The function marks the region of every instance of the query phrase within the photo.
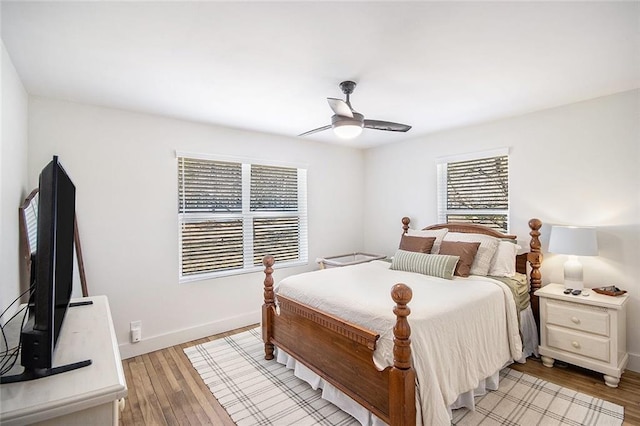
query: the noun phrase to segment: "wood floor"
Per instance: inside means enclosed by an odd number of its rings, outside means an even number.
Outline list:
[[[121,413],[119,424],[123,426],[142,425],[148,426],[165,425],[211,425],[234,426],[233,422],[215,398],[192,366],[183,349],[255,327],[255,325],[171,347],[147,354],[124,360],[123,365],[128,391],[125,408]]]
[[[128,390],[125,408],[121,414],[120,425],[124,426],[139,425],[235,425],[203,382],[184,353],[182,349],[254,327],[250,326],[245,328],[183,344],[129,359],[123,361]],[[640,374],[629,371],[625,372],[618,388],[610,388],[605,385],[601,374],[571,366],[547,368],[537,359],[531,357],[526,364],[515,364],[512,368],[574,390],[616,403],[625,407],[625,425],[640,425]]]

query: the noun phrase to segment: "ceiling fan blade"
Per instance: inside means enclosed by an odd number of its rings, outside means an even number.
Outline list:
[[[347,103],[343,100],[335,98],[327,98],[329,105],[335,114],[346,117],[353,118],[353,113],[351,109]]]
[[[305,136],[322,131],[327,130],[332,128],[332,125],[329,125],[325,126],[308,131],[298,135],[299,136]]]
[[[379,130],[390,131],[402,132],[406,132],[411,129],[411,126],[403,124],[385,121],[365,119],[364,122],[364,127],[367,128]]]

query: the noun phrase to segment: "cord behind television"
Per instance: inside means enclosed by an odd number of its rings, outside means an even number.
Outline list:
[[[0,351],[0,383],[10,383],[16,381],[30,380],[39,376],[32,376],[27,372],[13,376],[4,376],[14,368],[18,360],[22,344],[22,336],[20,332],[24,327],[28,315],[29,307],[28,303],[20,308],[6,321],[2,321],[2,317],[10,310],[12,306],[19,302],[24,295],[28,293],[31,298],[35,289],[35,283],[32,283],[30,287],[13,300],[0,314],[0,329],[2,348]],[[17,345],[11,347],[5,329],[9,327],[11,323],[20,317],[22,313],[20,326],[17,330],[19,336]],[[93,301],[70,302],[69,307],[91,305]],[[90,360],[87,360],[72,365],[75,369],[92,364]],[[56,374],[60,372],[68,371],[67,366],[50,369],[52,374]],[[47,372],[43,372],[46,376]]]
[[[17,345],[9,349],[9,340],[4,329],[22,313],[23,314],[19,330],[22,329],[26,320],[28,310],[28,306],[26,305],[21,308],[6,321],[2,321],[2,317],[8,312],[10,308],[14,305],[27,293],[31,294],[34,288],[34,285],[31,286],[10,303],[0,314],[0,328],[2,336],[3,349],[0,353],[0,376],[2,376],[9,372],[16,364],[20,350],[21,342],[19,339]]]
[[[25,369],[21,374],[4,376],[13,369],[16,365],[22,344],[22,336],[21,332],[16,346],[9,348],[9,340],[4,329],[22,313],[22,317],[19,332],[23,329],[28,315],[29,307],[29,303],[23,306],[6,321],[2,322],[1,320],[8,310],[22,298],[25,294],[29,293],[31,298],[36,284],[32,284],[30,288],[26,290],[10,303],[11,304],[0,313],[0,329],[2,337],[3,348],[0,352],[0,384],[31,380],[68,371],[86,366],[91,365],[92,360],[86,360],[58,367],[33,371]],[[69,307],[91,305],[93,301],[80,301],[80,302],[69,303]]]

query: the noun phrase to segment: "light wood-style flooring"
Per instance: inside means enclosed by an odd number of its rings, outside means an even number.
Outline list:
[[[120,426],[142,425],[235,425],[208,389],[183,352],[185,348],[254,327],[250,326],[242,329],[186,343],[122,361],[129,390],[125,408],[121,415]],[[625,407],[625,425],[640,425],[640,374],[628,371],[624,373],[618,388],[610,388],[605,385],[601,374],[572,366],[555,366],[551,368],[544,367],[540,361],[531,357],[526,364],[514,364],[512,368],[574,390],[616,403]]]

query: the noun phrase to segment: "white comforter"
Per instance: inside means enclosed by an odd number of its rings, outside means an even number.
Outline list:
[[[413,289],[413,298],[409,305],[411,313],[408,318],[411,326],[412,358],[417,377],[417,403],[423,425],[450,425],[448,408],[460,393],[474,389],[482,379],[496,372],[511,360],[518,359],[522,356],[522,343],[519,332],[516,307],[510,289],[501,282],[484,277],[456,278],[449,280],[407,272],[389,270],[389,262],[375,261],[347,267],[322,270],[285,278],[276,287],[276,292],[380,333],[380,337],[374,356],[375,365],[380,369],[393,364],[393,327],[396,318],[392,311],[394,304],[390,295],[391,287],[400,281]]]

